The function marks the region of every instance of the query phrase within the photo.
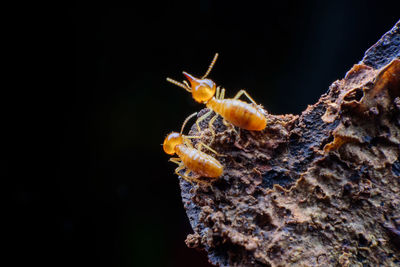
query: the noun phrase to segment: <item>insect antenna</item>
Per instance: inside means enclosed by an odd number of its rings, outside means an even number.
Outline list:
[[[211,71],[218,57],[218,53],[216,53],[210,65],[209,66],[209,67],[207,71],[203,77],[200,79],[203,79],[207,77]]]
[[[182,127],[181,128],[180,134],[182,135],[184,128],[187,122],[193,117],[197,115],[197,112],[196,112],[192,114],[187,117],[183,123]]]
[[[181,83],[177,81],[167,77],[166,80],[171,83],[180,87],[191,93],[193,91],[185,84]]]

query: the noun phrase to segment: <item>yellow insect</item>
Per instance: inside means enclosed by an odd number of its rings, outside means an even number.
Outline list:
[[[181,83],[170,78],[167,78],[168,81],[188,91],[197,102],[204,104],[211,110],[199,118],[196,122],[198,130],[200,131],[199,123],[210,115],[213,111],[217,114],[209,121],[209,127],[214,137],[215,136],[212,125],[219,114],[221,116],[227,121],[240,128],[255,131],[260,131],[266,128],[267,120],[263,111],[249,95],[245,90],[240,90],[233,99],[224,99],[225,89],[218,86],[210,79],[206,78],[211,71],[218,57],[218,53],[216,53],[207,71],[203,77],[197,78],[183,71],[183,73],[190,83],[190,85],[185,81]],[[237,99],[244,94],[253,103],[250,104]]]
[[[209,184],[219,178],[223,172],[223,167],[220,162],[213,157],[201,151],[201,147],[205,147],[217,155],[219,155],[218,153],[200,141],[195,149],[190,141],[191,138],[200,138],[200,136],[186,136],[182,134],[184,128],[188,120],[197,114],[197,112],[188,117],[183,124],[180,133],[174,132],[168,134],[164,141],[163,146],[164,152],[170,155],[178,154],[178,158],[172,158],[169,160],[179,165],[174,172],[183,178],[187,181],[192,183],[193,182]],[[208,181],[200,180],[200,177],[210,178]],[[185,174],[180,174],[179,172],[186,168]],[[192,175],[188,176],[191,171]]]

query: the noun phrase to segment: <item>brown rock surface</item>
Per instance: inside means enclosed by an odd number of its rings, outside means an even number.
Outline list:
[[[195,234],[187,236],[187,246],[206,250],[212,263],[222,266],[363,266],[400,266],[400,52],[400,22],[367,52],[362,62],[353,66],[344,79],[334,82],[316,104],[310,106],[300,115],[267,115],[268,125],[263,132],[252,132],[241,130],[238,137],[232,129],[225,127],[220,118],[215,123],[216,137],[211,146],[225,156],[217,158],[225,167],[223,176],[210,187],[202,185],[192,185],[181,179],[182,198]],[[204,142],[209,141],[208,121],[203,121],[201,130],[205,133]],[[196,128],[192,127],[191,134],[196,134]]]

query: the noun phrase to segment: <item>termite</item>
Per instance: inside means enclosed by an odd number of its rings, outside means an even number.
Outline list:
[[[187,117],[182,126],[180,133],[174,132],[168,134],[164,141],[163,146],[164,152],[170,155],[178,154],[178,157],[169,160],[179,165],[175,170],[176,174],[191,183],[194,182],[206,184],[209,184],[217,179],[222,175],[223,167],[219,161],[213,157],[201,151],[201,147],[205,147],[217,155],[219,155],[216,151],[199,141],[197,148],[194,148],[190,140],[192,138],[202,138],[199,136],[187,136],[182,134],[184,128],[189,119],[198,114],[197,112]],[[200,180],[200,177],[209,178],[208,181]],[[186,168],[186,170],[183,175],[179,172]],[[192,173],[191,177],[188,173]]]
[[[209,127],[213,135],[215,136],[212,125],[219,114],[223,119],[240,128],[255,131],[260,131],[266,128],[267,122],[264,112],[256,103],[245,90],[240,90],[233,99],[224,99],[225,89],[216,86],[215,82],[207,78],[213,67],[218,57],[218,53],[216,53],[206,73],[200,78],[195,77],[186,72],[183,72],[184,76],[190,81],[190,86],[187,81],[179,82],[167,77],[167,81],[180,87],[191,93],[195,101],[204,104],[211,110],[196,120],[197,129],[200,131],[199,123],[210,115],[213,111],[217,114],[209,121]],[[237,99],[243,95],[245,95],[253,104],[250,104]]]

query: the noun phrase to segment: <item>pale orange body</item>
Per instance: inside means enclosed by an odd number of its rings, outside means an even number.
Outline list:
[[[200,141],[198,141],[197,148],[194,148],[189,138],[201,138],[196,136],[186,136],[182,134],[184,126],[189,119],[198,113],[194,113],[185,120],[182,127],[181,133],[173,132],[168,135],[165,139],[163,145],[164,152],[170,155],[178,154],[178,158],[172,158],[169,160],[179,165],[175,172],[178,175],[190,183],[194,182],[206,184],[209,184],[221,176],[223,172],[223,167],[219,161],[213,157],[201,151],[201,147],[205,147],[214,153],[218,155],[218,153]],[[212,178],[214,179],[203,180],[199,179],[201,177]],[[179,171],[186,169],[186,170],[183,174]],[[193,173],[189,176],[190,171]]]
[[[261,131],[266,127],[267,123],[266,117],[264,115],[259,109],[252,105],[237,99],[217,99],[214,97],[206,103],[206,106],[223,117],[226,120],[230,122],[234,125],[243,129],[257,131]]]
[[[196,122],[199,132],[200,130],[199,123],[210,115],[212,111],[218,114],[233,125],[246,130],[257,131],[261,131],[265,129],[267,124],[267,120],[262,110],[248,94],[245,90],[240,90],[233,99],[224,99],[225,89],[216,86],[215,82],[207,78],[219,54],[216,54],[205,75],[201,78],[197,78],[186,72],[183,73],[190,83],[190,85],[185,81],[182,83],[176,81],[170,78],[167,78],[168,81],[190,92],[195,101],[205,104],[211,111],[199,118]],[[251,100],[252,105],[237,99],[244,94],[249,99]],[[216,118],[215,116],[209,121],[209,127],[212,132],[213,136],[215,135],[212,128],[212,125]]]
[[[182,161],[184,165],[194,173],[204,177],[213,178],[217,178],[221,176],[223,171],[223,167],[216,159],[209,155],[194,148],[190,148],[183,144],[182,144],[175,147],[175,151]]]

